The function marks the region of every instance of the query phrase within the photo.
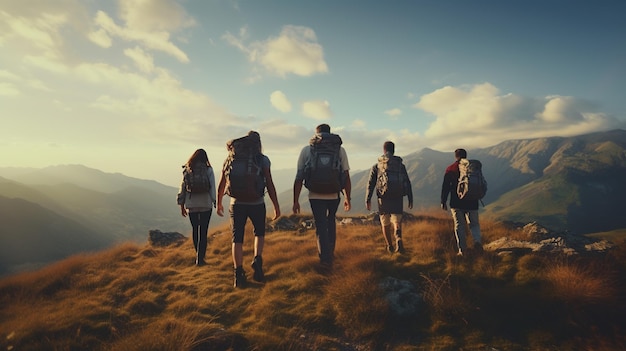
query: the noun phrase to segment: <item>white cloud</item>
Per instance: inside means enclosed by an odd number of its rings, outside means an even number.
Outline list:
[[[314,100],[312,101],[307,101],[302,104],[302,114],[307,117],[317,120],[327,120],[331,118],[333,114],[330,108],[330,105],[328,101],[318,100]]]
[[[189,59],[187,55],[170,40],[170,31],[178,29],[175,25],[184,26],[193,24],[193,21],[181,22],[178,20],[170,20],[168,16],[160,11],[156,10],[143,13],[135,11],[144,7],[141,6],[137,7],[132,7],[128,10],[128,5],[134,5],[145,2],[141,1],[121,1],[126,11],[122,11],[123,15],[127,22],[125,27],[119,26],[115,22],[108,14],[103,11],[98,11],[94,20],[95,30],[89,34],[89,38],[97,44],[101,46],[106,43],[105,35],[119,38],[126,41],[138,43],[148,49],[164,52],[176,58],[181,62],[188,63]],[[158,17],[142,20],[143,16],[153,15]],[[160,5],[164,1],[155,1],[152,5]],[[163,20],[162,24],[157,24],[159,19]],[[178,14],[179,17],[184,14]]]
[[[5,82],[0,82],[0,96],[8,96],[6,97],[16,96],[20,95],[20,90],[14,84]]]
[[[287,113],[291,111],[292,107],[291,103],[284,93],[280,91],[274,91],[270,96],[270,101],[273,107],[280,111],[284,113]]]
[[[112,45],[112,39],[103,28],[98,29],[98,30],[88,33],[88,39],[97,45],[104,48],[110,48]]]
[[[135,47],[134,49],[128,49],[124,50],[124,54],[129,57],[134,61],[136,65],[142,72],[149,73],[153,71],[155,67],[154,64],[153,57],[145,52],[139,47]]]
[[[543,98],[530,98],[512,94],[501,94],[497,88],[488,82],[471,86],[452,87],[447,86],[425,95],[413,106],[435,115],[435,119],[424,134],[426,142],[432,147],[437,149],[451,149],[457,147],[487,147],[505,140],[514,139],[553,136],[569,136],[614,128],[619,124],[615,119],[598,112],[592,104],[572,97],[550,96]]]
[[[390,109],[383,112],[390,117],[394,118],[397,117],[402,114],[402,110],[398,108],[392,108],[394,109]]]
[[[247,37],[247,29],[242,29],[237,37],[227,32],[223,37],[229,44],[236,47],[247,55],[250,62],[257,65],[270,74],[284,77],[290,74],[307,77],[315,74],[328,72],[328,67],[324,59],[324,49],[318,42],[315,32],[308,27],[288,25],[283,27],[278,37],[271,37],[264,41],[257,41],[245,46],[245,41]]]

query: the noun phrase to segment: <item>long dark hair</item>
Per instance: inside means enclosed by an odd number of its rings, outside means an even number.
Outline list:
[[[211,167],[206,151],[203,149],[197,149],[191,156],[188,161],[187,160],[186,166],[193,169],[193,165],[196,164],[200,163],[201,164],[205,164],[209,167]]]

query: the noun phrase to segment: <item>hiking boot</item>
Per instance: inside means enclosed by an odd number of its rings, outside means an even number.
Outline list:
[[[207,263],[203,260],[196,260],[195,264],[197,265],[195,266],[205,266],[206,264]]]
[[[389,244],[386,247],[386,248],[389,253],[393,253],[394,252],[394,248],[393,245]]]
[[[246,282],[246,276],[245,272],[242,267],[236,267],[234,273],[234,286],[235,288],[240,287],[244,287]]]
[[[262,258],[259,256],[255,256],[255,257],[251,265],[254,271],[253,275],[253,279],[258,282],[262,282],[264,279],[264,274],[262,266]]]
[[[405,251],[402,240],[398,240],[396,243],[396,247],[395,252],[400,253],[404,253]]]
[[[457,253],[457,256],[462,257],[463,256],[463,252],[460,248]]]
[[[483,247],[481,243],[475,243],[473,247],[476,252],[479,253],[483,252]]]

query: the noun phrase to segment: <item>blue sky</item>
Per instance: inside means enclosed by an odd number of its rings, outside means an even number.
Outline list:
[[[42,167],[61,164],[81,164],[103,170],[178,186],[180,167],[197,147],[206,149],[213,164],[219,168],[226,155],[225,142],[255,129],[261,133],[265,153],[270,157],[274,169],[294,168],[299,150],[305,145],[317,124],[327,123],[342,136],[353,170],[364,170],[374,163],[385,140],[395,141],[397,154],[406,155],[426,147],[442,151],[487,147],[509,139],[572,135],[626,127],[626,26],[624,1],[326,1],[110,0],[36,0],[22,1],[0,0],[0,167]]]

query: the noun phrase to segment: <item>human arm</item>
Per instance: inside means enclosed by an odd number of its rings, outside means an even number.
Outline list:
[[[351,182],[348,169],[345,171],[345,176],[346,178],[344,187],[343,191],[345,196],[344,201],[344,210],[346,211],[350,211],[351,207]]]
[[[274,210],[274,215],[273,220],[276,220],[281,214],[274,183],[271,174],[270,168],[268,167],[263,169],[264,174],[266,183],[267,191],[268,189],[268,194],[273,204]]]
[[[294,182],[293,189],[293,202],[292,209],[294,214],[296,214],[300,213],[300,209],[299,198],[302,188],[303,184],[303,179],[300,179],[296,178]]]
[[[186,217],[188,213],[187,212],[184,205],[185,205],[186,196],[187,194],[184,179],[183,180],[181,184],[180,189],[177,195],[177,203],[180,207],[182,217]]]
[[[405,188],[408,201],[408,208],[411,209],[413,208],[413,196],[412,187],[410,179],[408,175],[408,173],[404,164],[402,164],[402,170],[404,177],[404,181],[407,182],[403,185]]]
[[[224,170],[222,170],[221,178],[220,181],[217,192],[217,214],[222,217],[223,217],[224,213],[222,202],[225,190],[226,182],[226,176],[225,178]]]
[[[377,175],[377,165],[374,165],[371,169],[369,174],[368,185],[366,191],[366,207],[369,212],[371,209],[371,198],[372,198],[376,183]]]

